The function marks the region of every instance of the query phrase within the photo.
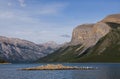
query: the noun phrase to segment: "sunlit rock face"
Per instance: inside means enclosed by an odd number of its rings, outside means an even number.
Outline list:
[[[103,22],[109,22],[116,23],[120,23],[120,14],[113,14],[111,15],[110,15],[106,17],[101,21]]]
[[[108,25],[102,22],[99,22],[95,24],[84,24],[76,27],[73,31],[72,35],[72,39],[70,43],[72,45],[76,45],[81,44],[85,46],[85,47],[89,47],[90,46],[95,45],[98,40],[109,32],[110,28]]]
[[[72,39],[70,43],[71,43],[71,45],[83,44],[87,44],[85,43],[89,41],[90,43],[91,41],[90,40],[92,39],[91,35],[92,37],[92,29],[94,25],[95,24],[82,24],[84,25],[80,25],[76,27],[73,31],[72,35]]]
[[[110,15],[106,17],[102,20],[101,21],[96,23],[97,24],[85,24],[77,26],[73,31],[72,36],[72,37],[71,41],[69,45],[76,45],[80,44],[86,46],[84,47],[89,47],[95,45],[98,40],[102,37],[104,36],[110,31],[111,27],[111,26],[108,25],[107,22],[118,23],[120,23],[120,14],[112,14],[114,15]]]

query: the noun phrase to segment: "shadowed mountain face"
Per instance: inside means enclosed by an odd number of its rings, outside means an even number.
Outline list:
[[[55,48],[53,49],[50,45],[49,47],[45,47],[45,45],[39,45],[29,41],[19,39],[15,38],[9,38],[1,36],[0,37],[0,58],[6,61],[14,63],[30,62],[32,62],[38,59],[47,55],[55,50]]]
[[[39,60],[39,62],[71,62],[120,62],[120,45],[120,18],[120,14],[116,14],[108,16],[106,18],[99,22],[95,24],[85,24],[77,27],[73,30],[72,39],[70,43],[66,46],[63,47],[51,54]]]

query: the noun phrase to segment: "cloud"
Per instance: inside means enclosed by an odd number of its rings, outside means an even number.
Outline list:
[[[60,10],[61,12],[64,8],[65,10],[65,7],[69,4],[63,3],[52,3],[50,4],[42,5],[37,9],[39,10],[38,13],[41,14],[55,14],[60,13]]]
[[[5,12],[0,12],[0,18],[3,19],[13,18],[14,17],[14,13],[12,12],[7,11]]]
[[[63,35],[59,35],[62,37],[66,38],[70,38],[72,36],[65,34]]]
[[[43,31],[45,30],[41,31],[29,30],[23,29],[25,30],[17,31],[13,32],[15,33],[13,34],[18,35],[31,36],[29,35],[36,36],[40,36],[38,35],[43,36],[48,35],[52,33],[49,31]]]
[[[8,2],[8,6],[12,6],[12,3]]]
[[[17,0],[17,2],[7,2],[7,5],[0,5],[2,9],[0,11],[0,27],[1,27],[0,31],[0,35],[6,36],[17,37],[15,38],[20,38],[36,42],[37,43],[42,42],[51,41],[51,40],[59,42],[63,42],[69,39],[70,38],[66,38],[63,36],[61,36],[65,38],[61,38],[60,35],[66,34],[66,30],[62,28],[62,29],[60,28],[58,29],[59,26],[63,26],[63,24],[58,24],[52,21],[55,21],[54,16],[50,16],[53,15],[58,15],[62,13],[65,9],[67,5],[66,3],[62,3],[56,2],[58,3],[52,2],[35,4],[29,3],[28,4],[33,7],[25,7],[26,3],[24,2],[27,0]],[[18,4],[18,1],[21,7],[24,7],[24,10],[23,8],[19,8],[17,4]],[[61,31],[65,30],[65,33],[61,32]],[[43,16],[44,14],[45,16],[45,17]],[[57,38],[59,39],[54,39]],[[2,3],[1,1],[0,3]],[[46,16],[47,14],[47,18]]]
[[[25,1],[26,0],[18,0],[20,4],[21,7],[25,7],[26,6]]]
[[[31,24],[38,23],[38,21],[36,21],[37,20],[31,17],[29,17],[29,15],[27,13],[24,13],[24,12],[23,13],[22,12],[21,13],[20,12],[19,13],[17,11],[0,11],[0,21],[2,22],[2,21],[6,21],[7,23],[11,23],[13,26],[15,22],[17,24],[17,23],[22,23],[22,24],[31,23]],[[12,24],[13,23],[13,24]]]
[[[30,35],[34,32],[30,31],[18,31],[14,33],[17,35]]]

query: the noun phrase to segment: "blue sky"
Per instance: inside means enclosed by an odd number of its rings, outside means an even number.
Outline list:
[[[0,0],[0,36],[4,36],[18,38],[24,39],[37,43],[41,43],[49,41],[54,41],[58,43],[63,43],[71,40],[72,30],[78,25],[86,23],[94,23],[99,21],[109,14],[113,14],[120,13],[120,0]]]

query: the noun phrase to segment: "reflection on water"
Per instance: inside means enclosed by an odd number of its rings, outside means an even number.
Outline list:
[[[0,79],[120,79],[120,64],[94,64],[94,63],[92,64],[88,63],[90,64],[85,63],[87,64],[80,63],[72,64],[74,63],[69,63],[65,64],[64,62],[64,65],[75,66],[82,66],[97,67],[97,69],[95,70],[50,70],[34,71],[24,71],[18,70],[16,69],[29,67],[43,65],[41,64],[14,64],[4,65],[0,65]]]

